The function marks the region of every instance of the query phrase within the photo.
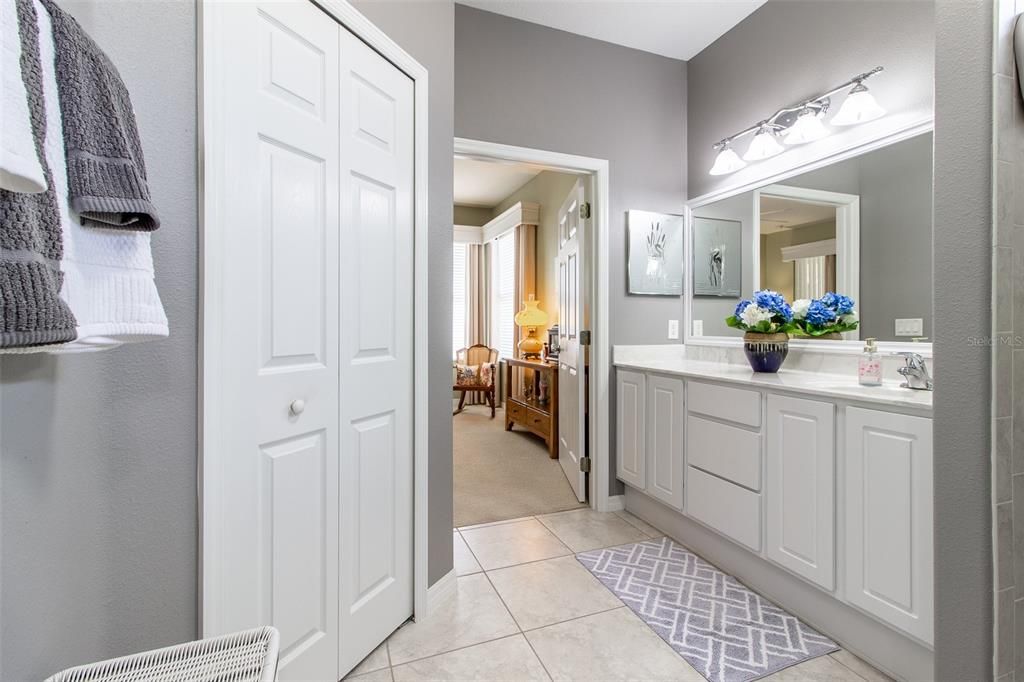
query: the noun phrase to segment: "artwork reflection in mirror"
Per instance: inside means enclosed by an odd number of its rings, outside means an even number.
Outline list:
[[[914,337],[932,336],[932,298],[931,275],[932,134],[925,133],[839,162],[692,209],[692,263],[694,283],[691,311],[694,328],[702,328],[705,336],[737,337],[743,332],[727,327],[724,322],[741,298],[766,287],[782,293],[788,301],[819,298],[830,290],[854,298],[861,323],[859,330],[842,334],[845,340],[874,337],[882,341],[912,341],[902,330],[920,328]],[[737,294],[704,295],[700,272],[710,268],[708,231],[714,226],[726,224],[739,231],[737,250],[742,264]]]
[[[694,285],[693,292],[695,296],[739,297],[741,292],[742,254],[742,225],[738,221],[709,218],[695,218],[693,228],[693,245],[694,250],[693,267]]]

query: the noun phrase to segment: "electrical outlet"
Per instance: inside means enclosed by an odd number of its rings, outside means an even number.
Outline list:
[[[692,336],[703,336],[703,320],[693,320],[692,325]]]
[[[679,340],[679,321],[672,319],[668,321],[668,339],[673,340]]]
[[[923,336],[923,318],[896,318],[894,321],[894,335],[900,337],[919,337]]]

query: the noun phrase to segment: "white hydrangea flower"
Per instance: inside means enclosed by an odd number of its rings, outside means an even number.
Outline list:
[[[766,321],[772,319],[772,312],[768,310],[752,304],[747,306],[741,315],[742,322],[749,327],[753,327],[762,321]]]
[[[859,318],[857,311],[854,310],[849,313],[845,315],[841,316],[841,322],[845,324],[852,324],[858,322]]]
[[[811,299],[800,299],[793,302],[791,307],[793,312],[794,319],[805,319],[807,311],[811,303]]]

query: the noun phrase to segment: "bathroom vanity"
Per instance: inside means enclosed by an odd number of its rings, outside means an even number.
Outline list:
[[[927,661],[933,633],[932,466],[931,392],[905,389],[892,380],[879,387],[860,387],[855,376],[785,369],[777,375],[752,373],[745,365],[688,359],[682,346],[645,347],[615,347],[617,478],[627,485],[626,508],[673,535],[780,604],[862,655],[898,674],[905,673],[871,650],[873,641],[889,639],[887,649],[912,652],[900,657]],[[823,597],[843,608],[821,609],[813,603]],[[723,542],[733,545],[733,551],[707,550]],[[718,542],[707,542],[708,530]],[[694,526],[706,532],[693,535]]]

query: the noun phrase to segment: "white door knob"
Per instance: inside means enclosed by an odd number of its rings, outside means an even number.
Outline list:
[[[303,412],[305,408],[305,401],[301,399],[297,399],[292,401],[289,408],[292,415],[298,415]]]

